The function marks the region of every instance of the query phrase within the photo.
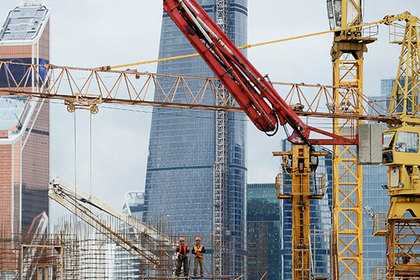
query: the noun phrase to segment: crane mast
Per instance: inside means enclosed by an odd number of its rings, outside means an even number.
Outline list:
[[[333,145],[333,208],[332,269],[333,279],[363,280],[363,167],[357,163],[357,152],[355,146],[345,145]],[[333,85],[337,87],[334,91],[334,102],[339,105],[338,112],[342,114],[360,114],[364,110],[363,100],[356,96],[349,97],[342,94],[341,88],[345,86],[355,89],[359,92],[363,92],[363,72],[364,54],[367,50],[367,45],[375,41],[375,38],[363,36],[361,27],[355,27],[362,24],[362,0],[327,0],[327,6],[331,30],[347,27],[351,28],[335,32],[331,53],[333,65]],[[348,137],[357,133],[361,120],[342,120],[337,118],[333,120],[333,132],[337,135]]]

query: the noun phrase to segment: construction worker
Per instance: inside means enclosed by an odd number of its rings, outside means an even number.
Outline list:
[[[181,273],[181,268],[183,263],[184,275],[184,277],[188,277],[189,272],[188,263],[188,255],[189,251],[188,246],[185,242],[184,238],[181,237],[179,240],[179,245],[176,249],[176,253],[178,254],[177,263],[177,267],[175,275],[178,277],[179,277]]]
[[[196,241],[195,247],[194,245],[192,252],[195,255],[194,260],[194,276],[197,276],[198,269],[198,263],[200,266],[200,274],[202,278],[203,276],[203,270],[204,272],[203,265],[203,255],[206,251],[204,247],[201,243],[201,239],[202,238],[198,237],[194,240]]]

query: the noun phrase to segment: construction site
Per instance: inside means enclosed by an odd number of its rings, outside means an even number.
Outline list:
[[[64,66],[54,64],[50,56],[51,17],[55,12],[46,5],[30,1],[11,8],[0,32],[0,194],[0,279],[62,280],[67,279],[208,279],[363,280],[420,280],[420,19],[409,11],[384,15],[369,23],[365,18],[365,0],[322,0],[328,16],[325,20],[328,30],[291,36],[252,44],[247,39],[248,0],[163,0],[153,4],[163,9],[158,59],[108,66],[105,57],[100,67],[82,67],[69,62]],[[94,142],[93,118],[107,110],[126,110],[136,114],[150,107],[150,130],[145,183],[135,183],[128,193],[124,183],[116,184],[113,191],[103,189],[92,191],[94,167],[93,154],[111,151],[119,144],[110,142],[107,136]],[[330,36],[331,84],[282,82],[269,79],[271,74],[262,74],[247,51],[289,43],[300,45],[304,39]],[[376,44],[385,29],[390,43],[398,47],[399,57],[382,57],[395,62],[394,77],[382,85],[380,96],[364,93],[364,65],[369,47]],[[261,134],[276,137],[279,149],[258,157],[276,158],[278,165],[270,183],[250,184],[247,149],[255,149],[253,156],[265,150],[261,147],[247,147],[247,122]],[[73,126],[62,125],[64,130],[72,131],[67,142],[55,143],[53,129],[60,126],[51,111],[58,108],[69,115]],[[72,172],[57,176],[50,173],[55,162]],[[73,159],[52,160],[60,150],[74,155]],[[127,137],[109,124],[109,134],[122,138]],[[156,63],[156,74],[144,69]],[[112,168],[100,170],[118,177]],[[123,195],[125,199],[121,208],[115,206]],[[139,156],[127,147],[130,158]],[[201,239],[206,250],[201,254]]]

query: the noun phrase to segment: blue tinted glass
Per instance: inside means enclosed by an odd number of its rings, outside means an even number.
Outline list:
[[[212,252],[213,212],[213,175],[216,156],[216,112],[204,111],[154,108],[150,136],[145,195],[145,220],[153,224],[160,220],[168,221],[176,235],[191,236],[201,236],[208,252]],[[228,243],[233,245],[228,250],[232,252],[230,271],[243,271],[242,257],[244,249],[245,227],[245,182],[246,176],[245,153],[245,117],[238,113],[229,113],[227,130],[228,144],[228,181],[227,185],[228,215]],[[159,58],[164,58],[195,53],[194,49],[168,16],[163,14]],[[229,36],[236,45],[247,44],[247,0],[231,0],[229,4]],[[208,77],[213,75],[208,66],[198,57],[158,63],[158,73]],[[211,17],[215,17],[215,0],[200,0],[199,2]],[[205,265],[210,273],[212,268],[211,253],[205,256]],[[188,83],[192,92],[198,92],[200,84]],[[165,89],[169,89],[172,84],[169,80],[161,84]],[[176,96],[174,101],[181,100],[182,96]],[[208,98],[204,103],[213,101]],[[155,99],[159,98],[155,93]]]

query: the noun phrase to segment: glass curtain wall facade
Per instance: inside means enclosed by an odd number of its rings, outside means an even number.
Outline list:
[[[386,252],[386,242],[385,237],[376,237],[372,235],[373,224],[373,217],[376,213],[383,212],[388,212],[390,205],[390,199],[388,195],[388,191],[382,189],[381,186],[388,184],[387,172],[388,168],[380,165],[363,166],[363,201],[365,212],[363,217],[364,245],[364,279],[372,279],[373,269],[378,266],[385,266]],[[389,108],[389,102],[392,91],[393,84],[395,83],[395,79],[383,79],[381,82],[381,91],[379,96],[369,97],[385,109]],[[387,129],[387,125],[383,125],[383,130]],[[378,112],[382,114],[386,112]]]
[[[144,220],[152,225],[161,220],[170,223],[174,234],[187,237],[186,242],[192,245],[194,236],[201,236],[208,253],[205,257],[206,274],[212,272],[213,195],[214,185],[214,168],[216,157],[216,113],[211,111],[153,108],[146,179]],[[246,174],[245,151],[245,116],[239,113],[229,113],[226,132],[228,145],[227,172],[228,183],[226,187],[228,211],[226,236],[229,244],[235,244],[232,249],[235,271],[243,270],[241,256],[245,237],[245,204]],[[194,53],[194,49],[164,11],[162,22],[159,57],[164,58]],[[247,44],[247,0],[229,0],[228,5],[228,35],[236,45]],[[209,77],[214,75],[200,57],[158,63],[158,73]],[[214,20],[216,11],[217,0],[199,0],[198,2]],[[191,82],[190,88],[193,93],[201,88]],[[162,85],[168,89],[171,83],[169,82]],[[178,102],[176,96],[174,102]]]
[[[132,280],[137,279],[145,274],[141,270],[141,266],[138,257],[134,256],[121,247],[116,245],[115,247],[114,270],[113,275],[113,279],[117,280],[128,279]],[[128,215],[132,216],[141,221],[143,220],[144,206],[144,193],[140,192],[130,192],[126,194],[126,200],[123,206],[123,212]],[[138,240],[139,236],[136,231],[125,223],[121,223],[119,228],[120,232],[128,236],[134,240]]]
[[[278,280],[282,279],[282,271],[283,269],[281,259],[282,249],[282,220],[281,201],[277,198],[277,194],[275,184],[248,184],[247,187],[247,280],[259,280],[267,271],[266,279]]]
[[[322,279],[330,274],[330,238],[332,226],[332,153],[323,147],[317,147],[315,149],[328,152],[328,156],[319,158],[319,166],[315,173],[325,174],[325,196],[321,199],[312,199],[310,208],[311,230],[311,263],[311,274]],[[287,280],[292,280],[293,275],[292,266],[292,207],[291,200],[287,199],[280,200],[281,210],[282,238],[281,258],[282,266],[282,279]],[[291,143],[286,140],[282,140],[281,151],[291,151]],[[289,185],[292,182],[284,182]]]
[[[363,166],[363,204],[365,210],[363,216],[363,232],[364,240],[363,238],[364,254],[364,279],[372,279],[372,274],[375,267],[380,266],[385,266],[386,254],[386,242],[385,237],[376,237],[372,235],[373,223],[373,217],[376,213],[383,212],[388,212],[390,204],[390,200],[387,192],[381,188],[382,185],[386,185],[388,181],[387,176],[387,168],[379,165]]]

